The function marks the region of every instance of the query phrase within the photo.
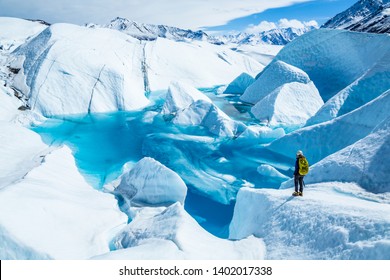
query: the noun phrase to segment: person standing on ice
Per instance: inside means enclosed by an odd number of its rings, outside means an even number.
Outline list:
[[[309,169],[309,164],[302,151],[298,150],[296,154],[296,159],[294,175],[294,179],[295,191],[292,196],[303,196],[303,186],[304,184],[303,179],[304,181],[304,176],[308,173]],[[299,184],[299,192],[298,189],[298,182]]]

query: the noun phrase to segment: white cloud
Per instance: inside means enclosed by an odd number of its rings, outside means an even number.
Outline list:
[[[258,25],[252,25],[254,24],[249,25],[247,29],[245,29],[246,34],[247,33],[258,33],[278,28],[290,28],[288,27],[297,28],[302,28],[312,26],[318,28],[318,23],[314,20],[312,20],[308,22],[302,22],[298,20],[294,19],[289,20],[284,18],[280,19],[277,23],[265,21],[260,22]]]
[[[312,0],[275,0],[271,1],[261,0],[190,0],[113,0],[57,0],[53,1],[41,0],[28,1],[24,0],[1,0],[1,6],[0,16],[12,16],[26,18],[37,18],[45,20],[49,22],[68,22],[80,24],[91,22],[103,24],[118,16],[145,23],[163,24],[185,28],[195,29],[206,26],[216,26],[225,24],[231,20],[242,17],[261,12],[267,9],[281,7],[291,5],[295,3],[311,1]]]
[[[277,26],[274,22],[262,21],[259,25],[255,25],[251,24],[245,31],[245,32],[250,33],[261,33],[261,32],[270,30],[278,28],[277,27]]]

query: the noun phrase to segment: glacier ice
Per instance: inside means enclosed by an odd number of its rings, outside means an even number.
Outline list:
[[[226,85],[243,72],[253,76],[263,69],[263,65],[244,55],[251,54],[260,61],[269,61],[274,54],[258,54],[264,47],[237,46],[236,50],[203,42],[179,42],[162,38],[142,42],[117,31],[85,28],[63,24],[55,24],[48,28],[25,22],[25,28],[16,21],[8,20],[16,34],[6,31],[0,41],[0,79],[5,85],[0,85],[0,170],[0,246],[0,257],[10,259],[208,259],[212,258],[233,259],[389,259],[389,239],[388,142],[389,95],[388,37],[335,30],[314,31],[289,44],[246,91],[260,81],[251,97],[254,104],[273,97],[275,102],[266,102],[281,111],[295,104],[285,101],[292,91],[303,87],[309,113],[296,119],[289,119],[285,129],[259,124],[249,112],[248,105],[237,100],[240,94],[221,94]],[[312,165],[303,199],[291,197],[291,178],[296,149],[303,149]],[[52,117],[49,129],[35,127],[47,141],[45,145],[34,132],[22,126],[43,121],[41,114],[69,113],[69,108],[82,115]],[[314,85],[326,103],[304,127],[288,134],[317,110],[320,99],[309,94]],[[120,209],[122,200],[112,194],[113,188],[122,183],[125,190],[122,194],[132,200],[128,209]],[[156,200],[148,193],[156,182],[166,184],[165,192]],[[32,111],[17,111],[29,96],[28,104],[36,104]],[[136,189],[127,187],[135,182],[145,183],[146,188],[134,195]],[[271,115],[276,118],[293,118],[293,114],[273,111]],[[104,114],[92,113],[135,108],[141,110]],[[9,73],[7,66],[23,68],[16,75]],[[25,94],[17,99],[11,85]],[[100,187],[122,173],[122,179]],[[111,39],[113,46],[102,44],[102,39]],[[90,176],[98,176],[99,184],[89,181]],[[49,139],[50,128],[59,138]],[[165,101],[166,110],[160,113]]]
[[[233,94],[243,94],[248,87],[255,82],[255,79],[250,75],[246,73],[242,73],[229,84],[225,90],[224,93]]]
[[[117,231],[127,223],[127,217],[119,209],[113,195],[101,192],[89,186],[77,169],[71,151],[67,146],[45,155],[42,159],[42,164],[28,172],[24,177],[3,189],[0,196],[0,223],[14,239],[36,251],[42,256],[58,259],[83,259],[108,252],[110,240]]]
[[[315,114],[321,107],[323,103],[318,91],[312,82],[307,83],[291,82],[292,83],[287,83],[277,88],[254,105],[251,110],[254,116],[260,121],[272,127],[282,126],[289,130],[304,126],[307,120]]]
[[[372,100],[389,88],[389,64],[384,61],[388,61],[390,45],[390,37],[382,34],[370,34],[340,30],[331,30],[322,28],[305,34],[299,37],[284,48],[283,48],[274,59],[279,60],[299,68],[306,72],[318,89],[322,98],[325,102],[344,89],[351,85],[348,95],[353,95],[354,91],[359,90],[359,86],[353,86],[353,84],[359,82],[363,86],[372,91],[368,94]],[[356,104],[348,101],[346,105],[345,112],[350,111],[362,105],[369,100],[367,96],[360,101],[354,97]],[[377,83],[375,88],[369,85]],[[367,84],[363,81],[367,80]]]
[[[178,112],[172,120],[173,123],[183,125],[191,125],[195,126],[200,125],[207,128],[210,132],[218,136],[225,136],[232,137],[239,134],[245,130],[245,125],[240,122],[234,121],[216,106],[212,103],[203,100],[199,100],[191,104],[188,108]]]
[[[119,184],[115,189],[115,194],[120,194],[130,205],[168,205],[177,202],[184,203],[187,191],[186,183],[173,171],[152,158],[146,157],[135,164],[131,170],[121,176],[121,180]]]
[[[268,95],[277,88],[287,83],[296,82],[302,83],[306,84],[310,82],[309,76],[302,70],[283,61],[277,59],[277,57],[256,77],[256,81],[246,89],[244,93],[240,98],[243,101],[254,104],[256,103]]]
[[[11,65],[16,68],[23,68],[14,80],[13,86],[22,92],[29,100],[30,107],[46,116],[139,109],[146,106],[149,102],[145,95],[151,91],[166,90],[172,80],[178,80],[186,82],[194,86],[211,86],[226,83],[244,71],[253,74],[263,69],[263,65],[248,57],[233,51],[227,47],[214,45],[204,42],[200,42],[195,46],[160,38],[151,42],[140,41],[121,32],[103,28],[97,28],[93,29],[69,24],[53,24],[34,38],[28,41],[13,52]],[[61,93],[66,89],[66,97]],[[107,41],[111,44],[101,43]]]
[[[334,119],[330,121],[302,128],[274,141],[267,146],[268,149],[276,153],[281,154],[287,157],[294,158],[296,150],[303,150],[307,158],[313,164],[330,155],[346,147],[367,136],[381,122],[388,118],[389,114],[390,90],[380,96],[355,110],[349,113]]]
[[[162,108],[161,113],[166,115],[169,114],[174,114],[178,112],[176,111],[182,110],[187,108],[194,102],[198,100],[203,100],[211,102],[210,98],[209,98],[204,94],[192,86],[188,84],[181,82],[173,82],[169,87],[166,95],[164,104]]]
[[[390,170],[390,166],[386,163],[388,154],[390,156],[390,135],[389,131],[390,119],[388,118],[380,124],[369,135],[347,147],[325,158],[312,167],[310,172],[310,176],[307,176],[307,183],[315,183],[332,181],[349,182],[355,182],[368,191],[375,193],[383,193],[390,192],[389,178]]]
[[[181,204],[176,203],[166,208],[147,208],[141,209],[131,223],[121,232],[114,238],[114,243],[117,249],[130,248],[135,248],[141,245],[147,245],[150,241],[156,245],[156,249],[148,253],[146,257],[154,259],[159,258],[159,252],[165,248],[167,244],[160,241],[168,241],[174,245],[177,252],[177,256],[181,258],[188,259],[264,259],[265,255],[265,248],[261,239],[256,238],[252,236],[242,240],[236,241],[231,241],[215,237],[200,227],[196,221],[186,212]],[[160,243],[156,243],[159,239]]]
[[[24,58],[23,65],[18,66],[23,68],[15,78],[14,86],[23,92],[29,99],[29,104],[32,109],[46,116],[50,116],[62,114],[77,114],[93,112],[137,109],[148,104],[148,100],[144,95],[143,73],[139,64],[139,57],[142,57],[142,48],[136,39],[132,39],[119,32],[114,32],[104,29],[93,30],[69,24],[53,24],[34,38],[14,51],[14,56]],[[111,42],[109,44],[101,44],[103,40]],[[65,89],[66,95],[62,94]]]
[[[380,198],[363,199],[371,194],[366,193],[352,184],[330,183],[308,185],[303,198],[293,198],[291,195],[292,189],[280,190],[243,188],[239,192],[232,222],[230,226],[230,238],[239,239],[254,235],[263,239],[267,249],[267,258],[272,259],[390,259],[389,229],[390,224],[389,207],[388,203],[383,204],[378,202]],[[361,192],[362,196],[355,196],[356,192]]]

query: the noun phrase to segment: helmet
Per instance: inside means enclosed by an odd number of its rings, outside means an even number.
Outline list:
[[[297,158],[299,156],[303,156],[303,152],[300,150],[298,150],[296,154]]]

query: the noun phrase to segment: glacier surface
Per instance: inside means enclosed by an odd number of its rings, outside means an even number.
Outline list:
[[[18,19],[0,18],[0,24],[6,31],[0,37],[0,176],[0,255],[3,259],[331,259],[389,259],[390,229],[389,163],[389,105],[388,36],[335,30],[317,30],[304,35],[285,46],[271,63],[275,49],[268,46],[270,52],[258,53],[266,47],[237,46],[232,49],[202,41],[191,41],[161,38],[151,41],[139,40],[122,32],[99,27],[89,28],[66,24],[43,25]],[[297,149],[303,150],[311,165],[303,197],[291,198],[294,156]],[[223,90],[242,73],[257,77],[250,86],[238,78],[241,92],[229,93]],[[268,110],[275,123],[260,123],[260,115]],[[112,45],[102,44],[109,39]]]

